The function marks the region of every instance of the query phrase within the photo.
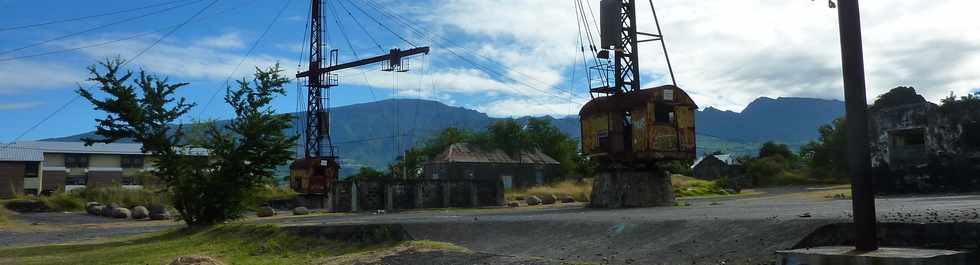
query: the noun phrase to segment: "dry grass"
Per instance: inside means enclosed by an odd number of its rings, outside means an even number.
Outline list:
[[[532,187],[525,189],[514,189],[506,192],[505,197],[507,201],[517,200],[518,197],[537,196],[546,196],[554,194],[560,198],[566,195],[572,196],[577,202],[586,202],[590,201],[592,186],[592,179],[585,179],[580,182],[576,180],[568,180],[548,185]]]

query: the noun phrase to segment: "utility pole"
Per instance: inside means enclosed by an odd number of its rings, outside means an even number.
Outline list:
[[[878,249],[874,195],[872,184],[867,114],[866,92],[862,42],[860,16],[858,0],[839,0],[837,5],[839,20],[841,48],[846,110],[846,121],[848,145],[848,171],[852,179],[852,203],[856,237],[855,246],[857,250],[866,251],[872,251]]]

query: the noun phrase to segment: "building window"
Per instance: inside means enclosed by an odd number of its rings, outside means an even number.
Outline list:
[[[86,175],[74,175],[72,176],[67,176],[66,179],[65,185],[86,185],[88,176]]]
[[[38,177],[39,167],[39,163],[26,163],[25,166],[24,177],[27,178],[36,178]]]
[[[673,124],[675,119],[675,114],[672,107],[668,106],[659,106],[655,108],[655,112],[654,123],[662,123]]]
[[[121,184],[124,185],[143,185],[137,176],[122,176],[121,180]]]
[[[927,155],[925,133],[925,128],[913,128],[894,131],[890,132],[890,162],[894,165],[906,165],[926,161]]]
[[[65,167],[70,168],[87,168],[89,164],[89,157],[86,155],[76,155],[70,154],[65,156]]]
[[[121,157],[121,167],[126,168],[143,168],[144,166],[144,157],[141,155],[125,155]]]

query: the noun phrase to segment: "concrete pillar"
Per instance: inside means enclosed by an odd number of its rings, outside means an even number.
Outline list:
[[[419,181],[415,181],[414,183],[415,197],[414,195],[415,200],[414,203],[416,209],[419,209],[424,207],[424,196],[423,191],[424,193],[423,184],[425,182]]]
[[[673,206],[674,198],[669,174],[665,171],[654,169],[641,170],[629,169],[614,169],[597,174],[593,184],[592,197],[589,207],[600,208],[620,208],[666,206]]]
[[[351,212],[358,212],[359,210],[358,190],[356,182],[352,182],[351,185]]]
[[[395,186],[390,183],[384,183],[384,190],[385,206],[385,210],[388,211],[392,211],[395,209],[394,200],[395,195],[394,192],[394,187]]]
[[[334,193],[335,187],[334,189],[330,189],[332,190],[326,194],[326,206],[324,207],[327,212],[334,212],[337,210],[334,208],[335,202],[334,202],[336,195],[335,191]]]
[[[475,180],[470,180],[467,185],[469,187],[470,195],[470,206],[472,207],[476,207],[480,206],[479,201],[477,185]]]
[[[443,208],[449,208],[451,205],[451,197],[452,183],[448,181],[445,181],[440,183],[442,194],[443,192]]]

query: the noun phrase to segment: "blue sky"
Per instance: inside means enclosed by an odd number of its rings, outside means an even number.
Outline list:
[[[379,65],[341,72],[341,86],[332,91],[334,107],[391,98],[424,98],[483,111],[495,116],[560,115],[573,114],[588,97],[576,41],[578,37],[573,1],[543,0],[441,0],[413,1],[373,0],[330,0],[327,22],[328,47],[340,49],[342,62],[354,59],[350,46],[362,57],[409,45],[377,24],[372,17],[415,44],[432,46],[432,54],[411,60],[412,72],[397,74],[378,71]],[[757,97],[798,96],[841,99],[835,11],[813,1],[675,1],[656,1],[679,83],[703,106],[737,111]],[[187,0],[132,12],[22,29],[0,30],[0,142],[9,142],[72,99],[78,85],[87,86],[85,67],[112,55],[129,58],[159,39],[168,28],[180,23],[212,1]],[[199,17],[161,41],[127,67],[166,76],[175,81],[192,83],[179,94],[199,104],[187,119],[227,118],[232,115],[221,99],[226,79],[248,76],[256,66],[264,67],[279,62],[289,75],[296,72],[305,28],[308,0],[219,0]],[[898,85],[912,85],[933,102],[952,92],[963,94],[980,88],[980,24],[974,21],[971,12],[980,8],[974,1],[948,1],[935,5],[934,1],[916,0],[897,4],[892,1],[862,1],[870,96]],[[0,29],[165,3],[173,0],[131,1],[109,0],[102,1],[0,0]],[[77,100],[20,140],[48,138],[89,131],[99,114],[85,100]],[[643,84],[650,86],[664,83],[664,67],[659,47],[645,46],[640,50]],[[398,12],[425,33],[421,35],[374,10],[374,3]],[[297,110],[295,84],[289,85],[290,94],[277,99],[274,106],[283,113]],[[283,13],[244,62],[245,54],[285,5]],[[158,11],[162,13],[65,37],[92,28]],[[81,47],[119,39],[124,41],[43,56],[23,57]],[[652,30],[652,18],[641,12],[640,30]],[[349,47],[334,21],[339,20],[352,43]],[[464,60],[477,62],[490,70],[475,67]],[[371,14],[366,17],[357,6]]]

